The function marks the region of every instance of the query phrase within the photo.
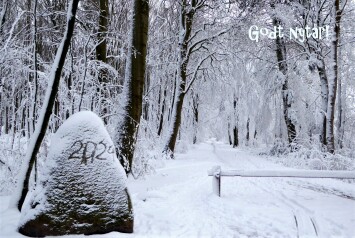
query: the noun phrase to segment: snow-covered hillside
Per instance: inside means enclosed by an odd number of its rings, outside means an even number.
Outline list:
[[[168,160],[153,174],[138,180],[130,179],[128,186],[131,192],[135,217],[134,234],[119,234],[119,237],[306,237],[355,237],[355,190],[354,185],[333,179],[302,179],[280,178],[242,178],[234,177],[222,178],[222,196],[219,198],[212,193],[211,177],[207,177],[207,170],[216,165],[221,165],[222,169],[282,169],[282,167],[242,149],[232,149],[230,146],[213,141],[196,146],[184,154],[178,154],[176,160]],[[1,197],[0,225],[0,237],[23,237],[15,231],[19,215],[16,211],[6,209],[10,197]],[[90,237],[118,237],[118,232],[102,235],[95,235]],[[71,237],[85,237],[83,236],[67,236]]]

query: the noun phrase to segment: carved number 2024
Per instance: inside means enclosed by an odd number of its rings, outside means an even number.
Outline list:
[[[79,140],[80,141],[75,141],[71,147],[71,148],[75,148],[73,154],[72,152],[68,159],[81,159],[81,164],[85,164],[86,165],[88,160],[91,159],[91,163],[93,163],[94,159],[102,160],[106,160],[107,159],[101,157],[107,150],[107,153],[112,154],[114,153],[114,149],[113,145],[112,145],[107,148],[107,145],[102,141],[98,143],[97,143],[90,141],[85,142],[85,143]]]

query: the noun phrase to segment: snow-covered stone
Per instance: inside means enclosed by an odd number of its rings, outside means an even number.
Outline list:
[[[19,232],[28,236],[36,237],[72,234],[100,234],[115,231],[129,233],[133,232],[133,213],[130,198],[126,186],[126,175],[115,154],[115,149],[112,141],[102,121],[96,114],[87,111],[77,113],[70,117],[58,130],[52,139],[48,157],[45,162],[44,169],[39,172],[39,182],[35,189],[29,193],[22,209],[19,227]]]

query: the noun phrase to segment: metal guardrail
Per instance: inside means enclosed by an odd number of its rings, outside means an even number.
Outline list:
[[[221,176],[238,177],[278,177],[301,178],[327,178],[350,179],[355,179],[355,171],[340,171],[318,170],[228,170],[222,171],[220,166],[215,166],[210,170],[208,172],[208,176],[213,176],[212,183],[213,192],[220,197],[221,195]]]

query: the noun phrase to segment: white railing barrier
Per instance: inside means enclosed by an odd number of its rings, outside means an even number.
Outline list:
[[[355,171],[340,171],[318,170],[224,170],[222,171],[220,166],[214,166],[208,172],[208,176],[213,176],[212,181],[212,186],[214,194],[220,197],[221,195],[221,177],[224,176],[247,177],[281,177],[304,178],[327,178],[350,179],[355,179]]]

